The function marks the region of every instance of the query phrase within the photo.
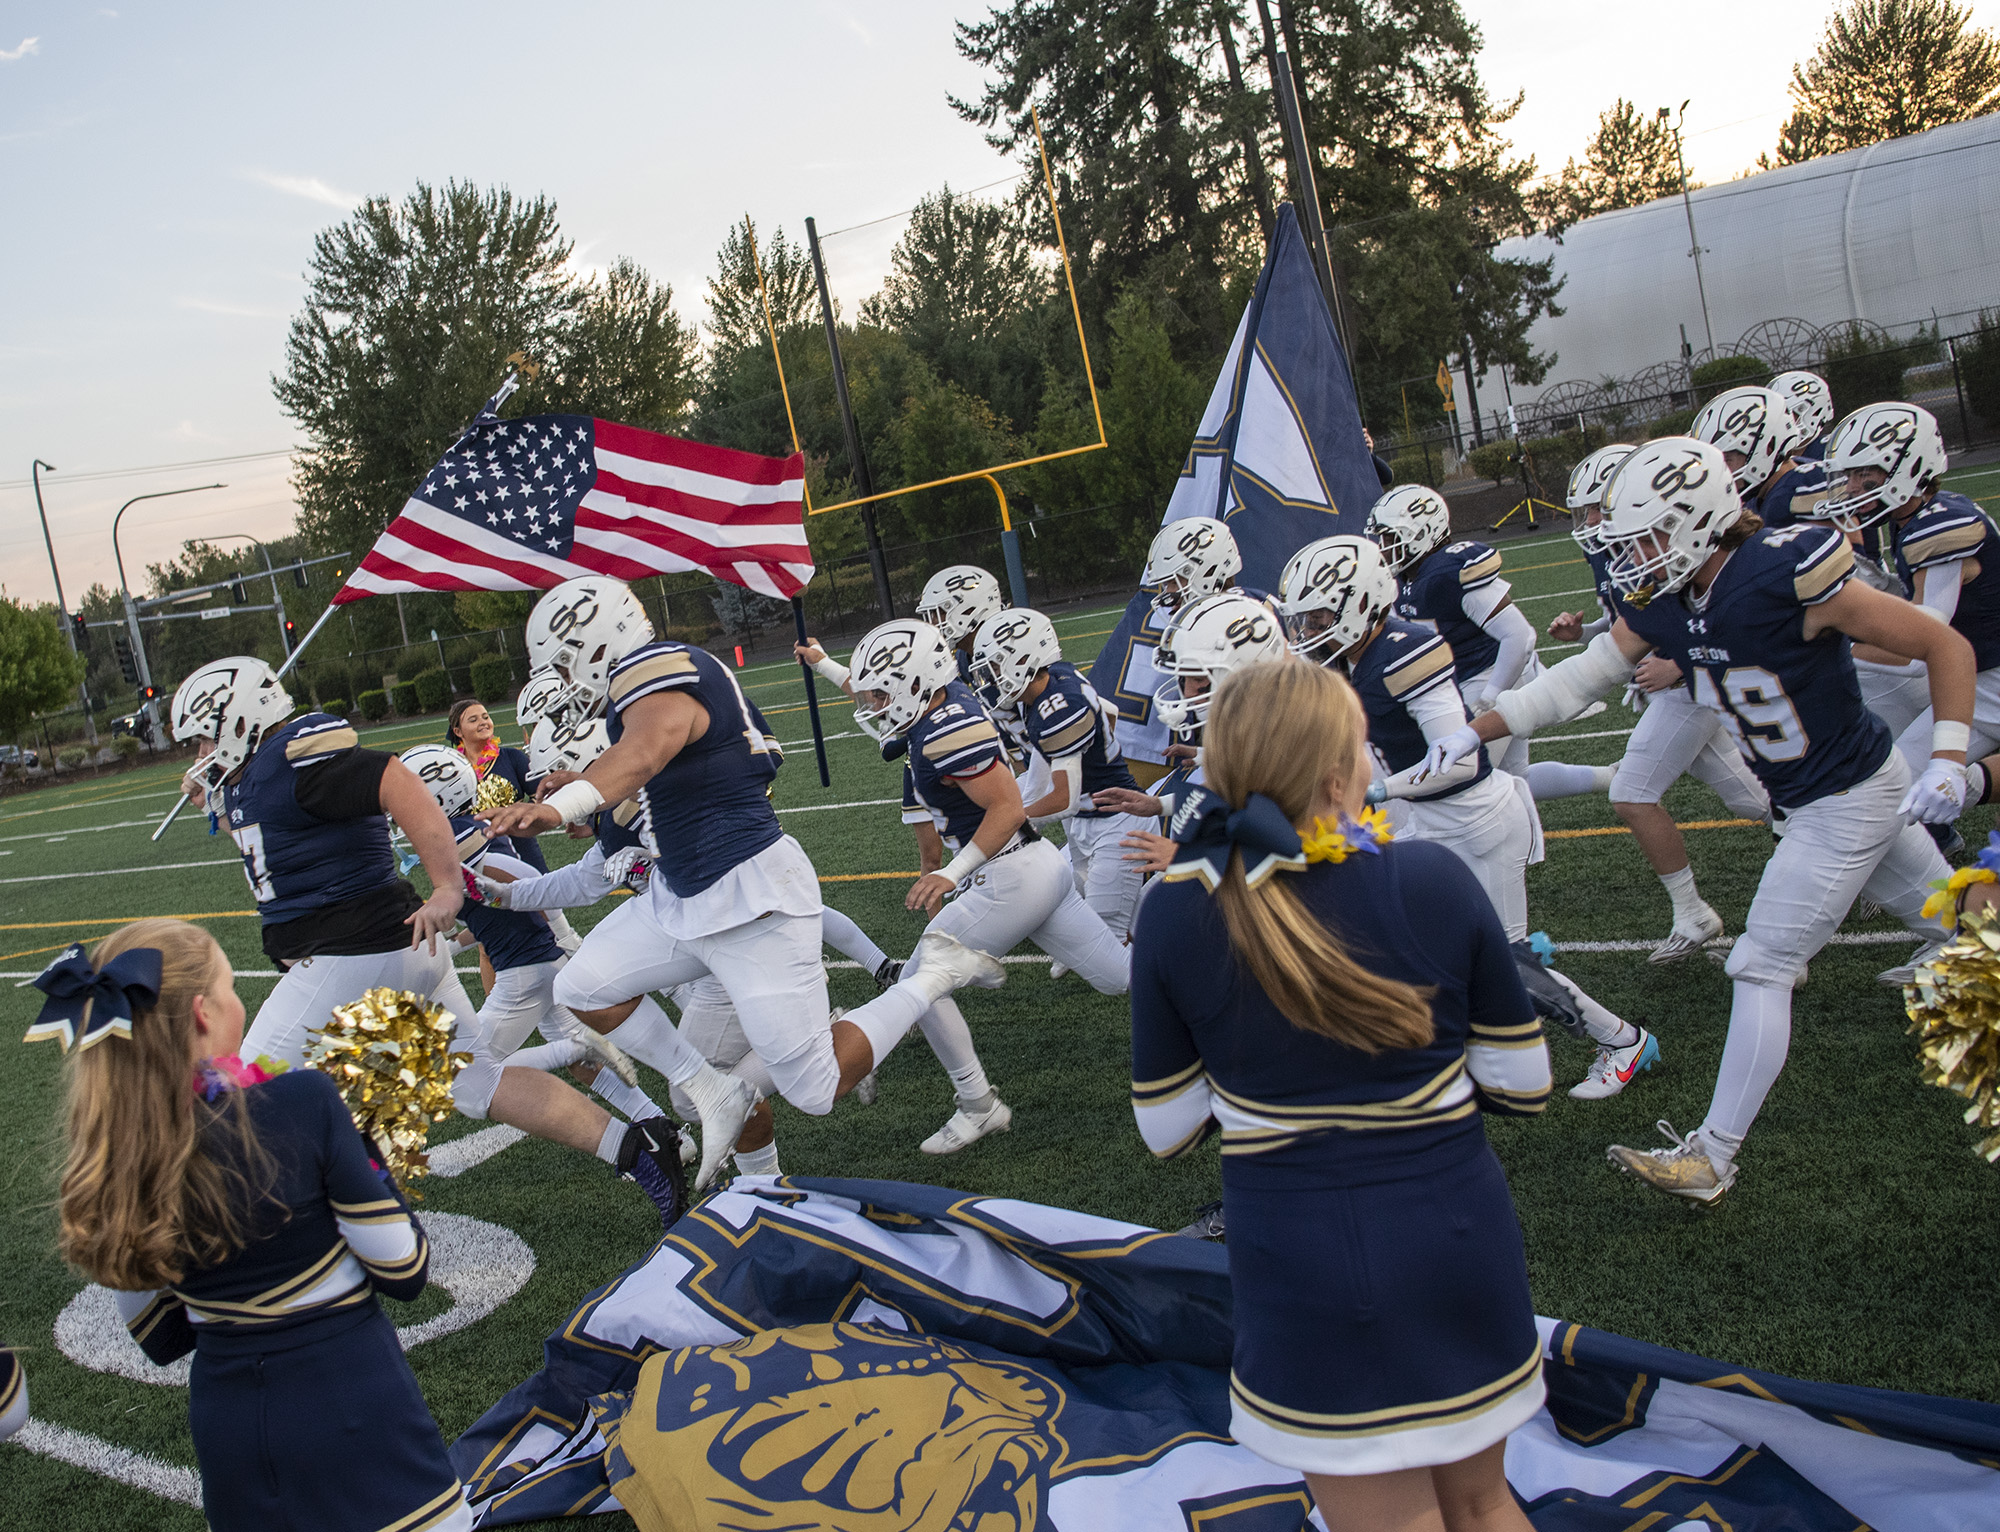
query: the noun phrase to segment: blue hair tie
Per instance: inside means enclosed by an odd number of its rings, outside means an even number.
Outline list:
[[[164,958],[157,948],[132,948],[115,956],[101,971],[92,967],[81,944],[71,944],[31,982],[48,997],[24,1041],[57,1039],[66,1053],[73,1044],[84,1050],[112,1034],[130,1039],[134,1009],[157,1002]]]

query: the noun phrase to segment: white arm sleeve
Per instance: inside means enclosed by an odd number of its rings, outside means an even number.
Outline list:
[[[1488,708],[1502,692],[1512,689],[1527,661],[1535,651],[1536,635],[1533,626],[1517,607],[1510,605],[1492,613],[1480,623],[1484,631],[1499,641],[1499,649],[1481,697],[1475,700]]]
[[[1947,562],[1930,565],[1919,572],[1923,582],[1922,606],[1934,612],[1948,624],[1953,620],[1960,594],[1964,560],[1952,560]]]
[[[1591,622],[1582,625],[1581,630],[1583,640],[1586,644],[1600,633],[1607,632],[1616,619],[1613,613],[1603,608],[1600,603],[1600,616]]]
[[[593,844],[577,862],[542,875],[521,879],[507,886],[507,908],[514,911],[557,910],[591,905],[608,896],[614,887],[603,871],[605,858],[601,845]]]
[[[1066,806],[1052,814],[1038,816],[1032,822],[1037,829],[1069,818],[1075,815],[1084,802],[1082,787],[1082,760],[1080,755],[1067,755],[1048,762],[1051,792],[1059,784],[1064,784],[1067,793]]]
[[[1496,578],[1474,590],[1466,592],[1460,598],[1461,609],[1467,619],[1491,632],[1496,631],[1487,627],[1489,619],[1511,593],[1511,586],[1507,580]]]
[[[1600,698],[1631,680],[1636,667],[1619,648],[1613,634],[1607,631],[1593,639],[1583,652],[1565,658],[1518,689],[1503,693],[1494,704],[1514,738],[1527,738],[1541,728],[1573,719]]]
[[[1427,744],[1433,744],[1466,724],[1467,720],[1462,700],[1454,685],[1435,685],[1421,695],[1406,702],[1406,710],[1422,730]],[[1478,752],[1474,752],[1444,773],[1423,775],[1425,767],[1422,761],[1402,772],[1388,775],[1385,783],[1387,799],[1431,798],[1476,776],[1479,764]]]

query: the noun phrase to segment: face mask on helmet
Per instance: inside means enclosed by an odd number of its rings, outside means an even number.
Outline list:
[[[1366,535],[1379,546],[1384,563],[1391,573],[1399,576],[1450,540],[1449,508],[1440,495],[1422,485],[1405,485],[1392,488],[1372,506],[1365,527]]]
[[[1248,665],[1284,658],[1288,653],[1278,618],[1262,602],[1240,594],[1224,593],[1206,597],[1181,612],[1156,649],[1155,668],[1172,678],[1154,693],[1154,703],[1167,727],[1185,735],[1203,725],[1214,688],[1229,674]]]
[[[1866,530],[1927,495],[1949,465],[1935,417],[1918,405],[1887,401],[1856,410],[1836,427],[1825,458],[1829,493],[1814,513],[1853,533]]]
[[[1796,439],[1797,427],[1788,400],[1770,388],[1753,386],[1730,389],[1705,404],[1691,425],[1689,434],[1720,449],[1738,490],[1746,495],[1762,488],[1770,479]]]
[[[881,625],[863,637],[852,658],[850,681],[856,704],[854,718],[867,731],[903,735],[925,713],[937,691],[957,678],[956,664],[942,634],[930,623],[899,621]]]
[[[196,777],[211,791],[248,761],[268,733],[290,716],[294,704],[270,666],[256,657],[240,656],[223,659],[200,668],[181,683],[169,708],[172,735],[178,742],[209,742],[210,753],[202,758]]]
[[[1601,533],[1610,580],[1630,604],[1642,608],[1659,596],[1681,590],[1719,546],[1722,534],[1741,517],[1742,506],[1720,448],[1690,437],[1667,437],[1643,445],[1624,462],[1608,488]]]
[[[531,614],[526,633],[531,665],[555,671],[564,685],[548,702],[549,711],[568,711],[585,718],[600,715],[607,701],[609,672],[630,653],[654,639],[651,625],[636,597],[622,582],[597,575],[564,581],[543,595]]]
[[[1051,622],[1044,614],[1030,609],[1009,609],[987,619],[978,629],[973,648],[972,671],[975,681],[999,706],[1010,707],[1018,702],[1043,669],[1061,659],[1060,644]]]
[[[997,579],[989,572],[974,565],[953,565],[937,572],[925,584],[916,609],[916,618],[938,628],[950,643],[956,644],[975,633],[981,624],[1006,606]]]
[[[471,811],[477,798],[478,778],[472,767],[456,750],[444,745],[423,745],[403,752],[400,759],[416,776],[447,816],[463,816]]]
[[[1565,503],[1572,516],[1572,537],[1588,555],[1602,551],[1598,534],[1603,500],[1607,486],[1618,468],[1634,449],[1629,444],[1615,443],[1598,449],[1578,463],[1572,473],[1567,488]]]
[[[1318,540],[1294,555],[1280,578],[1279,603],[1292,653],[1329,665],[1367,641],[1392,608],[1399,589],[1380,549],[1367,538],[1343,535]]]
[[[1141,585],[1154,590],[1153,609],[1162,615],[1172,614],[1195,600],[1224,591],[1241,571],[1242,561],[1234,536],[1223,521],[1206,517],[1190,517],[1166,523],[1154,537],[1142,576]]]
[[[528,774],[537,779],[553,771],[583,772],[609,747],[607,726],[602,719],[576,721],[549,717],[537,725],[531,738],[528,753]]]

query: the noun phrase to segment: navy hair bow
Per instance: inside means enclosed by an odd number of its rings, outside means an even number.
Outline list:
[[[65,1052],[73,1045],[86,1049],[111,1034],[129,1038],[135,1006],[151,1006],[158,998],[162,974],[162,953],[156,948],[132,948],[115,956],[101,971],[93,969],[81,944],[70,945],[31,982],[48,997],[24,1041],[58,1039]]]
[[[1168,826],[1170,837],[1181,845],[1164,877],[1171,882],[1197,877],[1212,894],[1221,885],[1232,849],[1243,851],[1246,883],[1253,888],[1280,868],[1299,870],[1308,864],[1299,833],[1277,803],[1264,794],[1251,794],[1242,810],[1231,810],[1226,800],[1209,789],[1197,787],[1177,809]]]

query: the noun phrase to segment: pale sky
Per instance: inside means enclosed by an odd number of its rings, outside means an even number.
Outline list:
[[[133,580],[191,536],[282,536],[294,513],[283,453],[297,438],[270,395],[315,232],[341,219],[358,197],[456,177],[551,195],[585,268],[628,255],[673,285],[683,316],[699,319],[706,271],[730,223],[744,212],[798,236],[811,214],[825,233],[895,213],[946,181],[967,190],[1015,172],[944,101],[981,85],[953,48],[950,18],[984,8],[906,0],[738,0],[734,3],[350,3],[338,6],[12,3],[0,16],[0,175],[8,236],[0,246],[0,588],[36,601],[54,594],[27,474],[35,456],[59,466],[42,480],[66,597],[72,608],[91,582],[116,583],[109,533],[114,511],[129,496],[224,480],[229,488],[134,507],[120,537]],[[1621,93],[1648,109],[1688,99],[1689,168],[1700,179],[1726,180],[1775,142],[1790,65],[1815,45],[1829,0],[1760,5],[1694,0],[1659,8],[1557,0],[1463,0],[1487,39],[1481,68],[1497,99],[1527,91],[1510,136],[1548,171],[1579,152],[1599,113]],[[848,306],[875,287],[897,228],[891,221],[827,241],[833,285]],[[2000,26],[2000,0],[1974,0],[1979,21]]]

